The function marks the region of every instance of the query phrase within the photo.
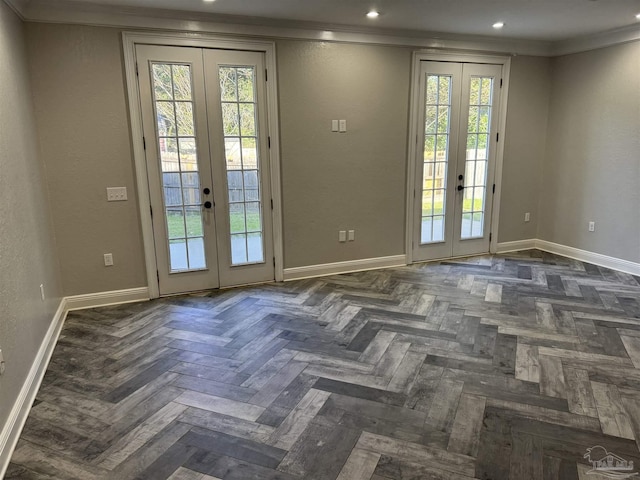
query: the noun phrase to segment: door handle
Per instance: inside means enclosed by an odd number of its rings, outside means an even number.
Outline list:
[[[457,188],[458,191],[461,191],[466,188],[469,188],[462,185],[458,185]]]
[[[212,202],[208,201],[206,201],[205,203],[204,201],[204,206],[206,209],[210,209],[212,206]]]

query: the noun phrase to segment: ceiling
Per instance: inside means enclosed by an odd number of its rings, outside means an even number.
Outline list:
[[[640,0],[217,0],[210,2],[199,0],[75,0],[80,3],[118,8],[132,7],[218,15],[243,16],[273,20],[306,22],[339,28],[359,28],[446,34],[484,36],[525,40],[560,41],[637,25],[640,29],[640,21],[635,18],[640,12]],[[377,19],[368,19],[365,15],[373,7],[381,13]],[[496,30],[491,27],[497,20],[506,23],[502,30]],[[30,0],[19,0],[28,5]]]

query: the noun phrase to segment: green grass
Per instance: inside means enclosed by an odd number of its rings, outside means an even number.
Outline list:
[[[433,205],[434,210],[433,215],[439,215],[443,214],[444,207],[442,202],[434,202]],[[473,203],[473,211],[482,211],[482,199],[475,199]],[[465,199],[463,203],[463,207],[465,212],[471,211],[472,201],[471,199]],[[430,203],[423,202],[422,206],[423,210],[428,209],[430,205]]]
[[[247,223],[246,228],[247,231],[260,231],[261,229],[260,215],[256,213],[252,214],[246,213],[246,219]],[[231,232],[245,232],[244,220],[243,216],[240,214],[233,214],[230,219],[231,227]]]
[[[184,238],[184,230],[183,217],[178,214],[167,214],[167,224],[170,238]],[[186,218],[187,236],[202,236],[202,231],[201,217],[199,212],[188,212]],[[230,219],[231,227],[231,232],[244,232],[244,218],[242,214],[233,214]],[[256,213],[254,214],[247,214],[247,231],[261,231],[260,215]]]

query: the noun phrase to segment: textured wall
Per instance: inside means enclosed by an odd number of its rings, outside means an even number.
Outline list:
[[[61,25],[29,24],[27,30],[34,99],[42,149],[42,156],[47,168],[64,293],[70,295],[139,287],[147,285],[136,194],[123,71],[121,37],[119,29]],[[129,200],[125,202],[106,202],[107,186],[127,186]],[[103,253],[113,253],[114,267],[104,267]]]
[[[406,155],[411,55],[411,49],[403,48],[297,41],[279,41],[277,45],[282,151],[282,162],[285,268],[399,254],[404,253]],[[356,242],[338,243],[338,230],[356,229]],[[347,119],[348,133],[331,132],[331,119]]]
[[[400,254],[404,254],[407,138],[412,48],[285,40],[277,42],[282,160],[285,267],[293,267]],[[67,25],[29,24],[27,30],[34,95],[43,159],[46,163],[65,295],[70,295],[137,287],[146,285],[127,110],[119,29]],[[537,169],[543,147],[547,59],[514,58],[511,87],[515,106],[509,108],[505,164],[500,241],[531,238],[535,229],[538,180]],[[129,202],[107,203],[104,188],[123,185],[129,188]],[[330,132],[331,119],[347,119],[348,133],[342,134]],[[338,243],[338,230],[356,229],[356,242]],[[104,268],[102,254],[113,252],[116,266]],[[525,210],[533,213],[532,223],[526,225],[521,218]]]
[[[628,44],[557,58],[552,61],[553,68],[547,148],[543,173],[544,180],[540,194],[540,207],[539,238],[553,242],[636,262],[640,262],[640,188],[640,61],[640,41]],[[587,232],[588,221],[596,221],[596,232]]]
[[[538,204],[543,161],[545,153],[550,86],[550,59],[541,57],[516,56],[512,58],[505,138],[499,230],[499,242],[504,242],[536,238],[539,219]],[[528,211],[531,215],[530,222],[524,223],[524,215]]]
[[[0,377],[0,429],[1,431],[24,383],[42,341],[60,301],[61,294],[48,199],[43,177],[43,167],[39,159],[25,47],[23,27],[20,21],[4,2],[0,1],[0,270],[0,343],[7,365],[6,373]],[[39,285],[44,284],[47,301],[41,302]]]

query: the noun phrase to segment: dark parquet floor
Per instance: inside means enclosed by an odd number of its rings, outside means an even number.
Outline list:
[[[593,479],[606,477],[589,473],[597,460],[628,461],[640,466],[640,278],[536,250],[205,293],[70,313],[5,478],[10,479],[295,480],[478,479]]]

